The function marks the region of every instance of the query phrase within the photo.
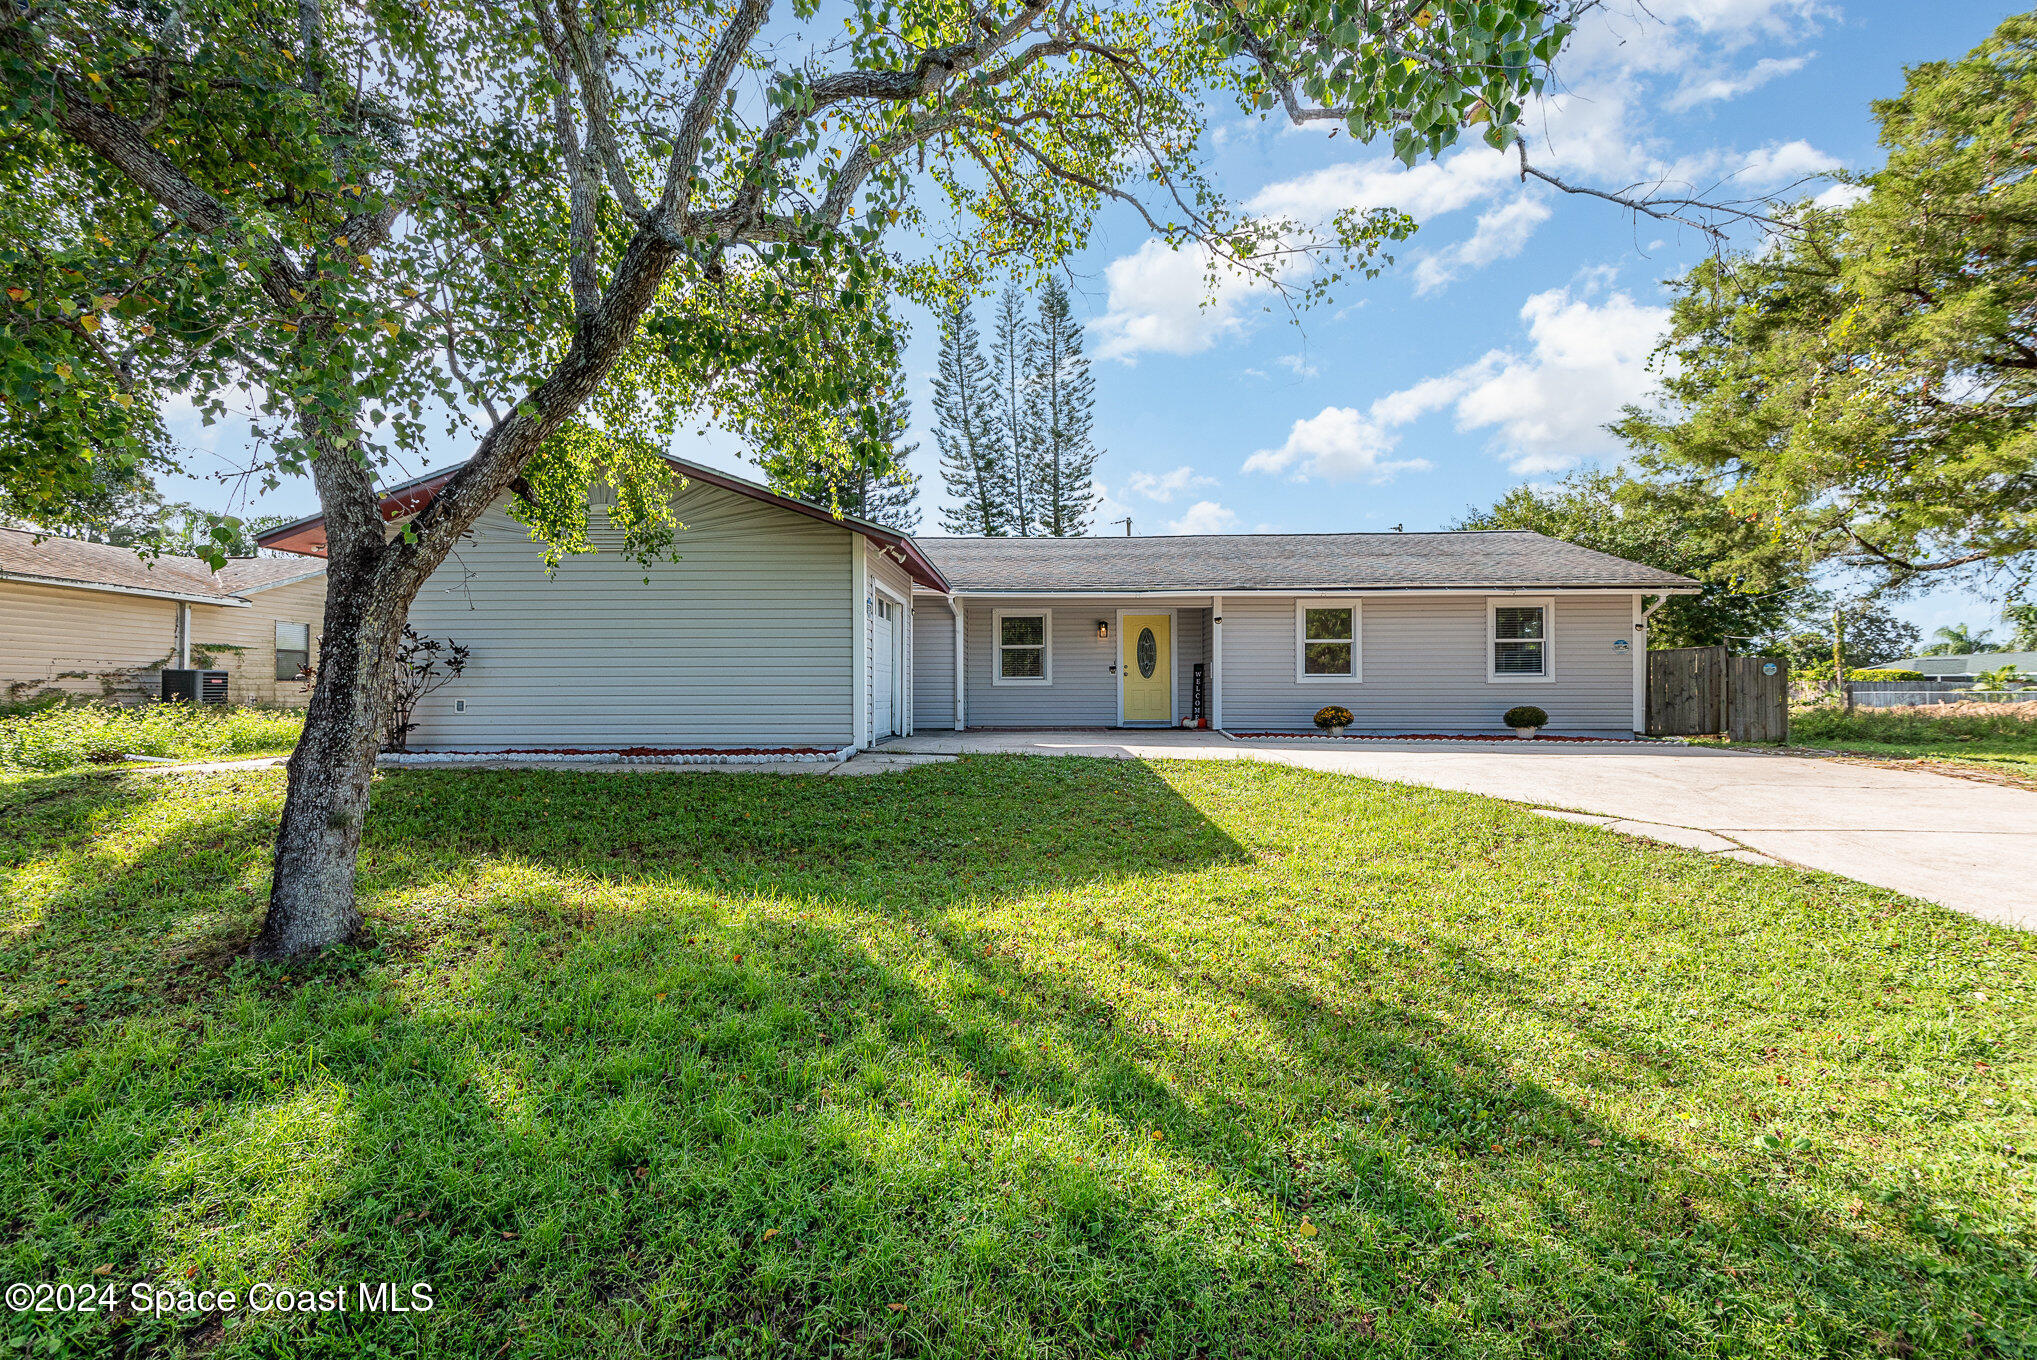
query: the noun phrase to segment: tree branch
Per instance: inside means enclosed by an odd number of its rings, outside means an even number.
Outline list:
[[[535,11],[541,38],[550,55],[554,80],[552,96],[554,132],[567,176],[569,193],[568,245],[570,286],[576,317],[587,317],[599,301],[599,283],[596,275],[594,191],[587,174],[574,117],[572,95],[573,76],[564,41],[549,9],[541,2]],[[562,14],[570,5],[560,3]]]
[[[661,195],[650,216],[650,221],[668,226],[686,217],[691,200],[694,173],[706,135],[737,68],[769,13],[772,0],[743,0],[707,60],[684,115],[668,162]]]

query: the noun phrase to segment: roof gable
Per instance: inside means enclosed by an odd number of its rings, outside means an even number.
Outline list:
[[[777,492],[756,483],[667,454],[664,459],[686,479],[714,486],[860,535],[896,557],[915,581],[933,590],[945,592],[949,587],[938,568],[927,558],[908,534],[855,516],[838,515],[825,508]],[[386,522],[417,514],[452,478],[464,464],[393,487],[384,493],[380,510]],[[316,557],[326,556],[323,516],[317,514],[268,531],[257,538],[264,547]]]

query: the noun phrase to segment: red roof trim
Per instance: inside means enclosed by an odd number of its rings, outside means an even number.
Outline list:
[[[822,508],[723,473],[668,455],[666,459],[687,477],[848,530],[898,553],[908,574],[921,584],[945,594],[950,590],[947,581],[909,536],[855,518],[839,517]],[[277,527],[256,538],[263,547],[317,557],[327,556],[322,514]],[[381,500],[381,513],[386,522],[418,513],[453,476],[454,469],[394,488]]]

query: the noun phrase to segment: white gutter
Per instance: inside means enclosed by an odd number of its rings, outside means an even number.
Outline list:
[[[250,607],[250,602],[236,595],[206,596],[174,591],[147,589],[40,576],[24,573],[0,570],[0,581],[65,589],[73,589],[220,607]]]

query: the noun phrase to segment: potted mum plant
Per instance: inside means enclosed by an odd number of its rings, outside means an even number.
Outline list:
[[[1535,737],[1539,729],[1548,723],[1548,716],[1544,710],[1532,705],[1521,705],[1508,709],[1502,721],[1513,730],[1517,738],[1526,739]]]
[[[1346,728],[1353,720],[1353,716],[1347,708],[1336,705],[1322,707],[1314,716],[1314,722],[1317,727],[1332,736],[1341,736]]]

